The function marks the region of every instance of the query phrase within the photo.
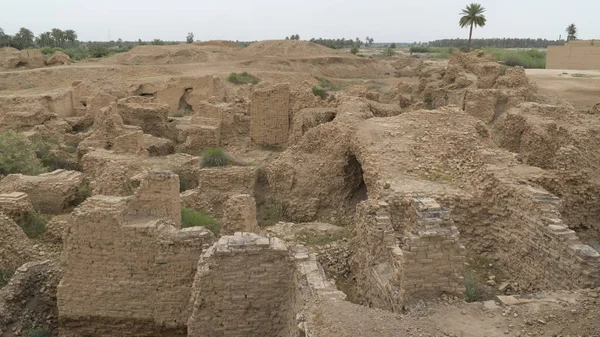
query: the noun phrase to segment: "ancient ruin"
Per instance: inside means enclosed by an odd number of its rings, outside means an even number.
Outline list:
[[[142,45],[96,62],[74,62],[57,50],[52,57],[33,51],[0,50],[0,136],[19,137],[19,151],[10,160],[23,169],[0,168],[0,337],[28,336],[31,331],[45,331],[52,336],[170,336],[174,337],[227,336],[492,336],[593,335],[598,332],[600,273],[600,125],[594,96],[594,106],[563,98],[524,68],[507,66],[483,51],[455,52],[447,60],[423,59],[400,50],[392,57],[363,57],[302,40],[257,41],[244,48],[228,40],[176,45]],[[583,41],[570,41],[565,47],[584,51]],[[0,160],[12,144],[0,139]],[[548,62],[562,68],[565,61],[553,61],[550,48]],[[23,88],[21,83],[32,83],[36,88]]]

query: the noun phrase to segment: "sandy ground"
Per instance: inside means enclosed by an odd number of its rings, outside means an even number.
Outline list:
[[[600,102],[600,70],[596,71],[590,70],[567,70],[545,69],[527,69],[526,74],[537,83],[541,94],[562,98],[572,103],[576,109],[589,109],[595,104]]]

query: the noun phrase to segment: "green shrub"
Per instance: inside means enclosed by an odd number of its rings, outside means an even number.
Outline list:
[[[314,86],[312,89],[313,94],[316,96],[318,96],[322,99],[326,99],[328,96],[328,94],[326,90],[325,89],[318,86]]]
[[[46,171],[37,157],[34,144],[27,139],[24,135],[11,131],[6,132],[0,132],[0,175],[5,175],[13,173],[20,173],[28,175],[36,175]]]
[[[260,80],[259,78],[246,72],[244,72],[240,74],[236,73],[232,73],[228,76],[227,80],[232,83],[237,84],[249,84],[247,83],[257,84],[261,81]]]
[[[181,212],[181,227],[183,228],[196,227],[201,226],[206,228],[212,232],[217,237],[220,231],[220,226],[217,220],[208,215],[206,215],[201,212],[188,208],[182,207]]]
[[[432,98],[433,97],[427,96],[423,100],[425,104],[427,108],[427,109],[432,110],[436,107],[434,107],[434,102]]]
[[[8,284],[10,280],[14,274],[15,270],[11,268],[7,269],[0,269],[0,288],[1,288]]]
[[[265,227],[274,225],[283,219],[284,209],[283,205],[279,202],[275,200],[269,199],[264,199],[257,202],[257,219],[259,227]]]
[[[535,49],[525,50],[516,50],[496,48],[483,48],[484,51],[493,55],[501,62],[508,66],[521,66],[525,68],[536,68],[543,69],[546,65],[546,52],[540,51]]]
[[[354,54],[355,55],[359,52],[359,48],[356,46],[352,46],[351,50],[350,48],[350,53]]]
[[[465,271],[463,274],[464,280],[464,284],[466,289],[465,294],[465,298],[466,302],[473,302],[491,300],[495,297],[492,290],[483,284],[469,271]]]
[[[51,337],[52,335],[51,331],[47,328],[46,327],[42,327],[42,328],[31,329],[27,331],[26,337]]]
[[[150,43],[153,45],[165,45],[165,42],[159,39],[155,39]]]
[[[61,157],[56,155],[56,153],[52,151],[54,147],[50,144],[54,144],[58,149],[62,149],[67,152],[67,147],[64,150],[56,139],[48,138],[41,140],[37,140],[33,142],[35,149],[36,155],[42,164],[42,165],[51,170],[61,169],[72,170],[76,170],[76,162],[73,160],[69,161],[67,156],[65,161],[65,157]],[[72,153],[76,152],[76,148],[71,146],[69,150],[71,154]]]
[[[29,238],[34,239],[39,237],[45,232],[46,228],[47,220],[40,214],[36,212],[30,212],[25,215],[17,224],[22,228],[24,232]]]
[[[201,167],[219,167],[226,166],[230,161],[230,159],[221,148],[208,148],[205,152],[202,158]]]
[[[84,202],[86,199],[90,197],[92,193],[91,188],[88,183],[81,184],[78,188],[75,199],[72,201],[71,205],[73,206],[77,206]]]
[[[104,57],[110,55],[110,51],[104,44],[98,43],[93,43],[89,48],[89,53],[91,57],[99,58]]]
[[[382,52],[382,56],[386,57],[390,57],[396,55],[395,51],[391,48],[387,48]]]
[[[327,91],[336,91],[343,90],[346,86],[347,88],[347,84],[337,84],[326,78],[320,77],[315,77],[319,82],[319,86]]]

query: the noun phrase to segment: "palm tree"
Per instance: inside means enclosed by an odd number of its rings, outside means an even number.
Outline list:
[[[50,32],[44,32],[39,35],[38,41],[38,45],[41,47],[54,47],[54,41],[52,37]]]
[[[480,4],[476,3],[471,3],[470,5],[466,6],[466,8],[462,10],[461,16],[459,23],[460,27],[463,28],[470,26],[470,31],[468,43],[468,49],[470,52],[471,46],[471,41],[472,37],[473,27],[484,27],[486,23],[486,19],[484,14],[485,10]]]
[[[575,25],[576,24],[571,24],[566,28],[567,36],[567,41],[574,40],[578,39],[577,38],[577,29]]]
[[[64,39],[70,43],[71,47],[73,47],[74,46],[76,41],[77,41],[77,33],[73,30],[69,29],[64,31]]]
[[[51,31],[51,34],[55,42],[57,47],[63,47],[64,41],[65,40],[64,33],[62,30],[55,28],[54,27]]]

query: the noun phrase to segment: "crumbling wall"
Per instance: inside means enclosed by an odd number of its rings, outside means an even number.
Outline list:
[[[84,177],[82,173],[76,171],[56,170],[49,173],[41,174],[37,176],[28,176],[20,174],[12,174],[5,177],[0,183],[0,193],[24,192],[28,195],[34,208],[42,213],[53,214],[57,214],[63,212],[77,202],[79,195],[79,189],[84,183]]]
[[[167,122],[169,110],[169,106],[167,104],[157,103],[147,100],[140,100],[140,96],[135,96],[119,100],[117,106],[119,115],[121,116],[125,124],[141,127],[144,133],[150,134],[156,137],[160,137],[165,138],[169,136],[169,131],[167,126]]]
[[[72,212],[72,222],[65,237],[63,270],[64,275],[58,287],[58,303],[61,336],[112,335],[117,331],[122,336],[185,336],[187,320],[189,316],[188,304],[197,263],[202,251],[212,244],[213,235],[201,226],[179,230],[174,220],[180,208],[177,197],[173,197],[172,187],[178,184],[177,176],[164,172],[151,172],[143,179],[140,188],[133,197],[93,196]],[[165,202],[172,197],[173,202]]]
[[[221,233],[224,235],[232,235],[236,232],[243,232],[258,233],[260,230],[257,223],[256,212],[256,201],[251,195],[245,194],[241,194],[230,197],[223,206],[223,215],[220,222],[221,228]]]
[[[204,168],[197,171],[197,177],[198,187],[192,190],[185,191],[181,194],[182,206],[200,210],[220,219],[223,215],[223,209],[224,205],[230,197],[240,194],[245,194],[253,197],[257,188],[258,174],[258,168],[249,166],[230,166],[232,167],[212,168]]]
[[[27,194],[22,192],[11,192],[13,193],[0,194],[0,213],[3,213],[9,217],[13,220],[17,222],[22,220],[30,213],[34,211],[33,206]]]
[[[465,291],[461,274],[465,257],[465,248],[460,244],[458,229],[453,224],[448,210],[441,207],[434,199],[419,197],[404,200],[402,210],[392,209],[387,202],[364,201],[357,208],[356,226],[357,234],[361,239],[357,244],[351,263],[357,282],[357,289],[361,296],[371,306],[393,311],[399,311],[405,306],[419,300],[437,297],[442,294],[459,295]],[[392,211],[399,214],[391,216]],[[397,238],[404,238],[398,243]],[[395,224],[392,220],[402,222]]]
[[[256,90],[252,94],[250,137],[253,145],[262,146],[284,148],[286,147],[289,135],[290,113],[290,89],[289,84],[279,84]]]
[[[239,233],[233,236],[224,236],[204,254],[198,263],[197,273],[194,282],[191,301],[192,311],[188,321],[188,337],[240,336],[297,336],[296,319],[297,283],[294,262],[286,246],[276,238],[270,238],[248,233]]]
[[[290,130],[289,144],[292,145],[298,142],[307,131],[321,124],[332,121],[335,117],[336,113],[336,109],[326,108],[306,108],[308,109],[303,109],[294,114]]]
[[[208,148],[220,146],[221,134],[221,126],[222,124],[220,119],[216,119],[197,116],[195,115],[190,118],[184,123],[179,123],[176,127],[178,131],[178,141],[182,143],[180,146],[188,153],[199,155]]]
[[[23,231],[11,218],[0,212],[0,233],[3,233],[0,236],[0,269],[6,270],[9,269],[15,269],[31,259],[33,255],[33,245]]]

